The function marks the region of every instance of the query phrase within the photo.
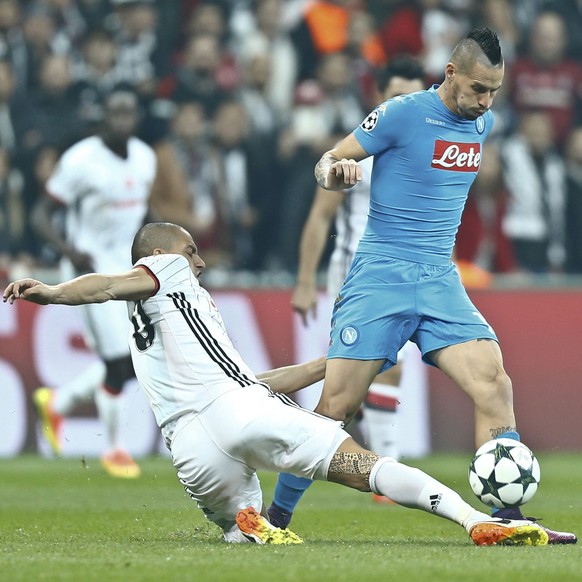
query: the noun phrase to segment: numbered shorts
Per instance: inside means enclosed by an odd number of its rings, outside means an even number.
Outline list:
[[[275,396],[263,385],[254,385],[240,389],[236,389],[221,396],[199,414],[188,414],[178,420],[170,440],[171,457],[181,483],[209,519],[228,532],[233,528],[238,511],[250,505],[261,511],[263,499],[257,470],[285,472],[313,479],[325,480],[332,457],[343,441],[350,436],[341,428],[341,423],[302,409],[287,398]]]
[[[437,266],[360,253],[355,259],[334,305],[328,358],[341,358],[361,360],[386,360],[382,370],[388,369],[396,363],[398,352],[408,339],[417,344],[426,363],[432,364],[428,355],[433,351],[452,345],[476,339],[491,339],[497,341],[496,334],[471,301],[462,285],[455,265]]]

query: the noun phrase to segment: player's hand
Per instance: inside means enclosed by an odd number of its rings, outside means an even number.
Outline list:
[[[21,299],[40,304],[45,305],[50,303],[52,292],[50,287],[34,279],[27,278],[10,283],[3,293],[3,302],[7,302],[13,304],[16,299]]]
[[[83,274],[90,273],[94,272],[94,268],[92,256],[87,253],[71,250],[67,255],[73,264],[75,269],[78,274]]]
[[[317,290],[315,284],[299,283],[295,288],[293,292],[291,304],[294,311],[300,315],[304,325],[307,326],[308,322],[308,316],[310,311],[312,312],[312,316],[315,318],[317,314]]]
[[[362,169],[359,163],[352,159],[343,158],[332,164],[330,168],[330,174],[335,176],[339,181],[343,181],[344,184],[352,186],[362,180]]]

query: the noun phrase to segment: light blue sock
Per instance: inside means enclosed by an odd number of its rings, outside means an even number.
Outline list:
[[[287,512],[292,513],[304,493],[312,483],[312,480],[285,473],[279,473],[278,480],[275,489],[273,503],[281,509]]]
[[[507,431],[505,432],[500,434],[495,437],[495,439],[504,438],[512,439],[515,440],[520,441],[520,436],[518,432],[514,431]]]

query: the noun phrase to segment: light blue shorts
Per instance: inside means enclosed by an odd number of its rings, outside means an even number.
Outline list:
[[[333,310],[328,358],[340,358],[360,360],[386,360],[382,370],[388,369],[396,363],[398,352],[408,339],[417,344],[426,363],[431,364],[430,353],[441,348],[476,339],[490,339],[498,341],[494,331],[471,301],[462,285],[455,265],[438,266],[367,254],[357,254],[350,270],[335,302]]]

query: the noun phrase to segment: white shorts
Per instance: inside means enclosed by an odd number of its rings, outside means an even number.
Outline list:
[[[341,423],[302,409],[293,403],[285,403],[263,386],[255,385],[241,389],[236,389],[221,396],[199,414],[188,414],[178,419],[170,443],[171,456],[179,478],[186,491],[198,504],[207,517],[227,532],[233,528],[238,511],[249,506],[261,510],[264,501],[256,470],[279,471],[325,481],[331,459],[343,441],[350,437],[341,427]]]
[[[86,328],[87,342],[103,360],[112,360],[130,355],[128,342],[129,326],[128,308],[126,301],[109,301],[105,303],[84,305],[81,308]]]

